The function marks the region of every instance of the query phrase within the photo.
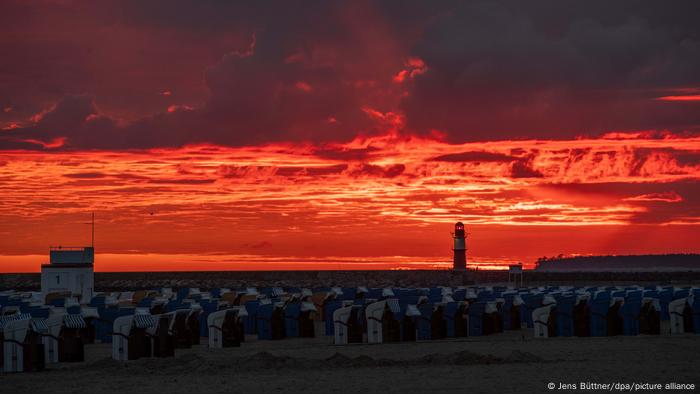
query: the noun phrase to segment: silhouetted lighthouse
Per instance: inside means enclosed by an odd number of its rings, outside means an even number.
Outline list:
[[[454,241],[454,246],[453,250],[454,254],[453,263],[453,270],[466,270],[466,236],[463,223],[459,222],[455,224],[455,230],[453,235]]]

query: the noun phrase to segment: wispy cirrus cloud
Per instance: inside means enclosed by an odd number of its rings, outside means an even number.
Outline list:
[[[696,94],[692,95],[675,95],[658,97],[657,100],[664,101],[688,101],[692,102],[696,101],[700,101],[700,94]]]
[[[434,233],[435,226],[447,226],[459,219],[472,228],[486,226],[482,236],[495,231],[493,226],[520,227],[543,226],[581,228],[612,226],[629,229],[641,224],[684,225],[700,222],[698,193],[700,170],[700,137],[681,136],[550,140],[503,141],[455,144],[429,138],[391,134],[371,137],[359,137],[348,143],[314,145],[289,143],[239,147],[205,145],[126,151],[83,151],[47,153],[22,151],[0,153],[0,185],[4,191],[0,214],[4,223],[13,223],[13,242],[3,241],[3,251],[21,251],[36,243],[37,223],[58,223],[95,210],[103,222],[105,243],[116,249],[132,243],[137,250],[152,248],[190,252],[204,248],[233,254],[242,252],[236,245],[270,242],[265,251],[288,254],[333,255],[323,246],[309,246],[326,239],[330,245],[345,239],[352,244],[393,228],[438,243],[442,233]],[[394,246],[378,245],[366,248],[376,255],[386,255]],[[524,176],[513,171],[515,164],[538,176]],[[80,226],[68,229],[67,239],[80,234]],[[50,238],[63,234],[51,232],[53,225],[45,229]],[[496,249],[485,249],[481,255],[496,255]],[[424,253],[432,254],[435,246],[424,246]],[[241,241],[231,245],[227,237]]]

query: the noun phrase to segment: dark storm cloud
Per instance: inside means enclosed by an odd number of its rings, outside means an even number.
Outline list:
[[[362,177],[367,176],[374,177],[393,178],[402,174],[405,170],[405,165],[401,164],[396,164],[384,166],[362,163],[348,171],[350,177]]]
[[[95,172],[82,172],[80,173],[75,173],[63,174],[62,176],[67,178],[80,179],[96,179],[105,178],[107,175],[103,173]]]
[[[430,159],[434,161],[457,162],[510,162],[516,160],[517,158],[507,155],[499,153],[485,152],[476,151],[472,152],[465,152],[438,156]]]
[[[584,133],[595,134],[605,130],[656,129],[687,130],[700,128],[700,112],[697,105],[665,105],[653,100],[668,89],[700,86],[700,25],[689,16],[700,13],[700,3],[689,1],[667,3],[651,2],[545,1],[523,2],[464,2],[434,21],[414,49],[414,54],[422,58],[430,70],[417,78],[413,92],[403,102],[410,128],[421,130],[439,129],[446,132],[453,140],[530,137],[568,137]]]
[[[168,184],[189,185],[197,185],[210,184],[216,181],[213,179],[152,179],[147,182],[154,184]]]
[[[355,160],[361,160],[365,159],[373,153],[377,153],[381,149],[370,146],[366,148],[350,149],[344,149],[333,147],[322,147],[314,151],[315,155],[322,158],[326,158],[336,160],[346,160],[350,161]]]
[[[517,157],[499,153],[479,151],[471,151],[452,154],[441,155],[430,159],[431,161],[450,162],[472,162],[479,163],[483,162],[502,163],[510,163],[510,174],[512,178],[542,178],[544,175],[540,172],[532,168],[532,162],[534,158],[534,154],[530,154]]]
[[[539,186],[540,189],[566,193],[567,199],[583,198],[587,201],[593,201],[602,196],[619,198],[621,203],[630,203],[643,206],[646,210],[636,213],[630,220],[635,223],[655,224],[679,221],[694,217],[700,209],[700,195],[697,191],[700,184],[694,180],[665,183],[655,183],[651,182],[633,183],[616,182],[612,183],[593,183],[589,184],[573,183],[548,184]]]
[[[526,160],[520,160],[513,163],[511,167],[511,178],[542,178],[544,175],[540,172],[532,168],[531,163]]]
[[[8,3],[0,17],[5,34],[0,37],[0,50],[8,55],[0,67],[0,107],[13,109],[0,114],[0,124],[19,123],[0,134],[0,149],[84,148],[121,149],[204,143],[239,145],[284,140],[345,141],[359,134],[383,133],[385,126],[368,116],[366,109],[405,115],[404,133],[445,132],[451,141],[524,138],[563,138],[612,130],[660,129],[699,131],[698,103],[661,102],[654,99],[683,89],[700,87],[700,29],[694,18],[700,13],[700,3],[693,1],[657,2],[501,1],[435,2],[387,0],[378,2],[290,1],[264,3],[180,1],[106,2],[96,5],[88,2]],[[426,68],[397,84],[391,80],[413,57],[422,60]],[[523,162],[515,162],[513,174],[535,176]]]
[[[402,66],[404,59],[386,30],[384,17],[365,3],[350,4],[341,2],[283,2],[273,10],[263,6],[249,7],[179,2],[167,2],[159,5],[139,3],[114,4],[116,16],[106,17],[116,29],[143,31],[176,30],[178,35],[209,35],[229,31],[245,37],[246,43],[230,49],[200,71],[209,97],[202,103],[190,105],[184,95],[167,91],[168,100],[184,100],[173,104],[165,111],[144,115],[125,122],[113,115],[101,96],[94,96],[94,103],[89,95],[67,95],[45,113],[46,121],[18,128],[3,136],[0,145],[5,148],[39,147],[55,138],[66,137],[64,148],[146,148],[156,146],[177,146],[188,143],[208,142],[231,145],[250,144],[278,140],[346,140],[358,133],[380,131],[364,111],[364,107],[396,105],[398,98],[390,77]],[[180,44],[161,43],[180,51]],[[134,109],[139,107],[139,98],[132,97]],[[179,58],[173,58],[175,68],[180,66]],[[146,75],[153,70],[138,70]]]
[[[279,167],[275,172],[276,176],[292,177],[293,176],[310,176],[315,177],[329,175],[340,174],[348,168],[348,164],[337,164],[339,165],[334,165],[319,167],[301,167],[303,168],[295,167]]]

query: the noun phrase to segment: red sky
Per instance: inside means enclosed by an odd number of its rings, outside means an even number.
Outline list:
[[[465,222],[469,235],[468,261],[488,266],[518,261],[530,265],[542,255],[700,252],[700,31],[693,17],[698,3],[678,1],[671,6],[650,2],[634,8],[605,2],[553,7],[537,0],[525,9],[517,1],[426,4],[422,2],[279,2],[274,8],[203,2],[103,2],[99,7],[90,2],[53,0],[44,4],[10,1],[0,15],[0,51],[8,55],[0,65],[0,272],[38,271],[49,246],[89,244],[89,212],[97,214],[97,270],[331,269],[449,267],[451,258],[450,232],[455,221]]]

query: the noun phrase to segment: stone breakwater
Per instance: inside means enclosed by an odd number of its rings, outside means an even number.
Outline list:
[[[95,273],[95,288],[99,291],[114,291],[164,287],[197,287],[205,289],[217,287],[225,287],[234,288],[251,286],[264,287],[309,287],[344,286],[353,287],[357,286],[378,287],[414,287],[443,285],[448,286],[458,286],[472,283],[468,272],[441,271],[233,271],[211,272],[136,272],[114,273]],[[40,274],[2,274],[0,278],[0,289],[35,289],[40,287]]]
[[[353,287],[357,286],[378,287],[419,287],[503,284],[508,283],[508,273],[504,271],[476,271],[458,272],[447,270],[417,270],[415,271],[231,271],[209,272],[149,272],[95,273],[95,288],[99,291],[116,291],[168,287],[195,287],[206,289],[217,287],[227,287],[232,288],[252,286],[261,287],[323,287],[338,286]],[[523,278],[523,284],[527,286],[550,285],[615,285],[627,283],[678,284],[700,284],[700,272],[548,272],[526,271]],[[38,290],[40,286],[40,274],[0,274],[0,290],[14,289],[19,290]]]

